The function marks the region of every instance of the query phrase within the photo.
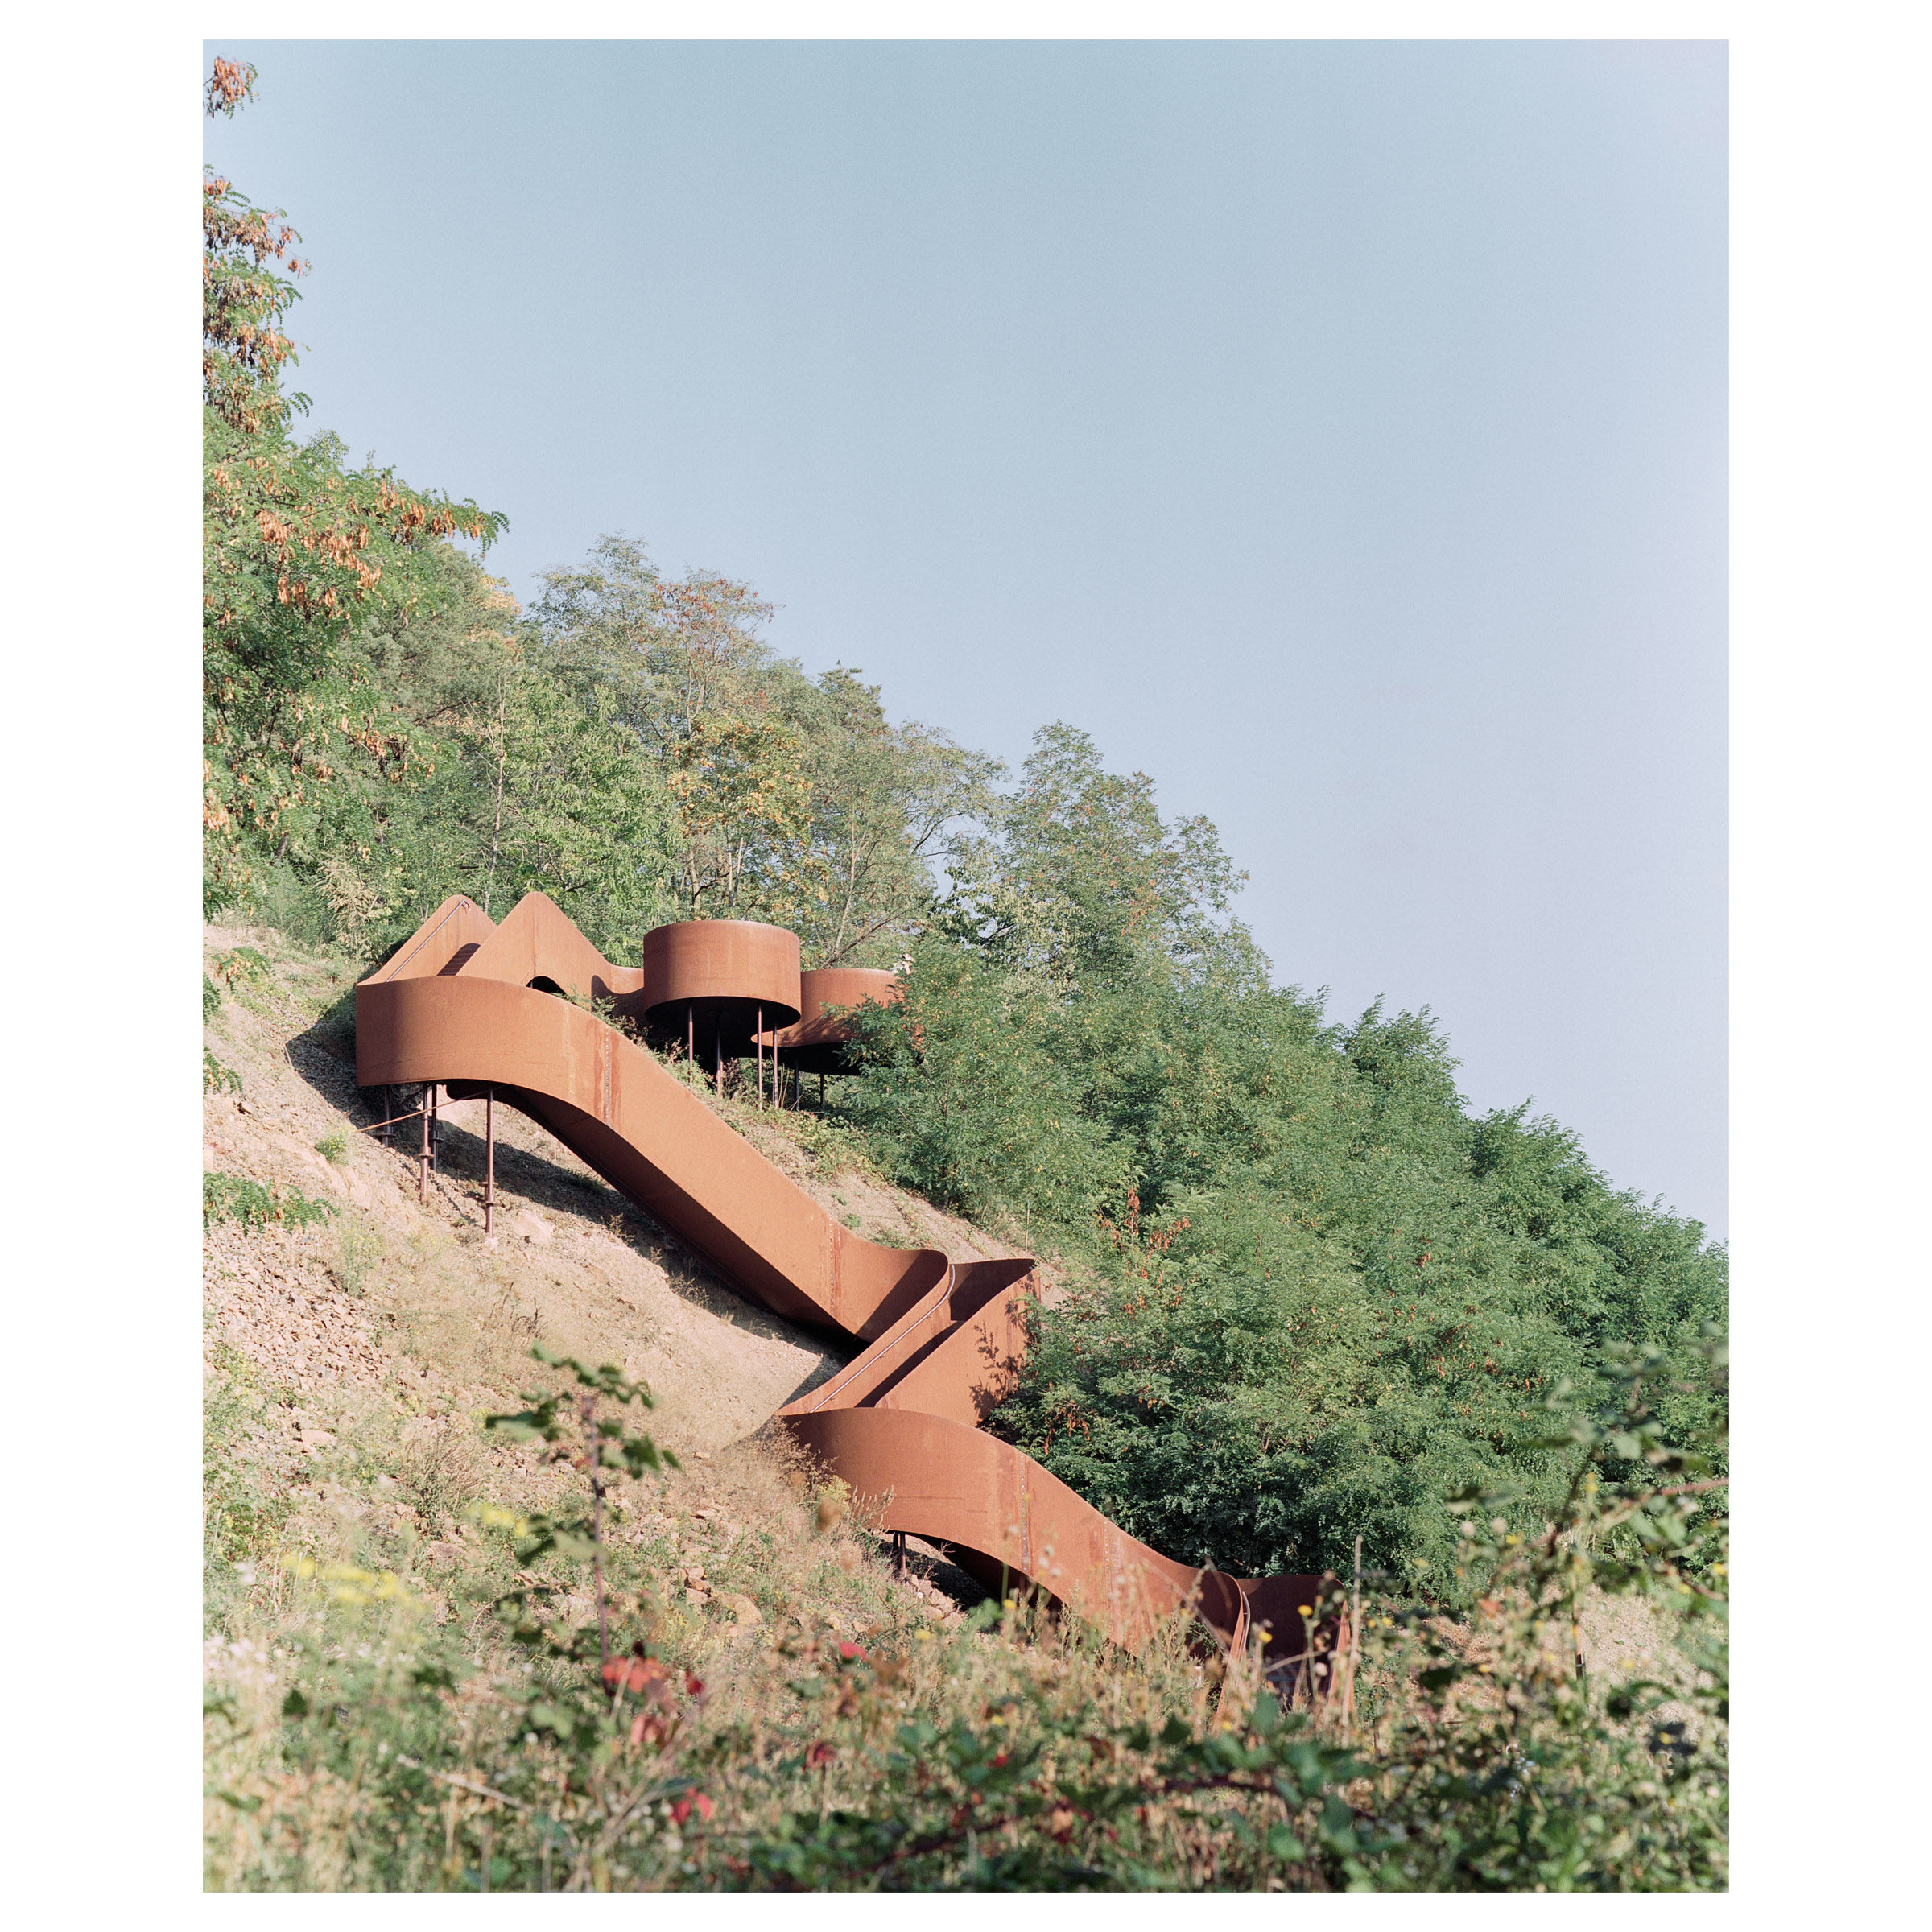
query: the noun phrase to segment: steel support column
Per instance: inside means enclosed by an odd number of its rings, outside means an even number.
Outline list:
[[[487,1238],[493,1234],[493,1212],[495,1204],[493,1113],[493,1085],[485,1089],[485,1166],[484,1200],[484,1229]]]

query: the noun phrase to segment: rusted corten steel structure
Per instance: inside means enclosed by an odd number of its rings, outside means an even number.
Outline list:
[[[769,1030],[798,1020],[800,1012],[799,941],[792,931],[761,923],[706,920],[683,922],[658,927],[646,935],[643,944],[644,1005],[650,1020],[683,1033],[688,1056],[695,1062],[708,1055],[715,1078],[721,1085],[723,1062],[754,1050],[759,1056],[758,1094],[763,1103],[765,1038]]]
[[[1030,1258],[956,1263],[935,1249],[908,1252],[863,1240],[796,1187],[649,1052],[550,988],[613,1001],[619,1013],[652,1013],[683,1000],[791,1005],[787,1020],[883,993],[831,985],[844,976],[815,974],[800,988],[795,938],[770,927],[700,921],[649,935],[642,970],[612,966],[543,894],[531,894],[496,927],[466,898],[448,899],[392,960],[357,988],[357,1079],[361,1086],[442,1083],[455,1099],[488,1092],[535,1121],[752,1297],[780,1315],[869,1344],[836,1376],[779,1413],[791,1432],[877,1510],[879,1527],[931,1539],[993,1588],[1033,1587],[1093,1621],[1112,1639],[1137,1650],[1162,1620],[1191,1604],[1225,1642],[1240,1645],[1255,1621],[1269,1624],[1270,1662],[1304,1653],[1304,1612],[1333,1582],[1315,1575],[1241,1580],[1170,1560],[1131,1538],[1032,1459],[979,1426],[1012,1387],[1026,1345],[1026,1302],[1038,1285]],[[1317,1632],[1317,1650],[1337,1641],[1331,1620]]]
[[[800,1018],[769,1037],[766,1043],[775,1049],[779,1062],[803,1073],[840,1074],[848,1071],[844,1046],[852,1036],[849,1019],[834,1017],[832,1009],[853,1009],[867,1003],[889,1005],[903,1000],[903,984],[895,974],[873,969],[836,968],[807,970],[801,973]]]

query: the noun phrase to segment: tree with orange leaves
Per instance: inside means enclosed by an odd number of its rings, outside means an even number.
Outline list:
[[[327,436],[298,443],[291,427],[309,400],[283,387],[283,375],[298,357],[283,324],[308,265],[294,253],[299,237],[282,212],[259,209],[211,168],[204,178],[204,912],[248,902],[261,864],[327,804],[332,788],[369,754],[368,708],[345,649],[357,626],[377,612],[411,611],[433,597],[437,575],[422,568],[430,549],[458,534],[489,543],[506,520],[471,503],[409,489],[386,469],[348,469],[341,443]],[[254,97],[255,69],[217,57],[205,88],[207,114],[230,116]],[[408,733],[381,733],[380,755],[391,778],[410,770]]]

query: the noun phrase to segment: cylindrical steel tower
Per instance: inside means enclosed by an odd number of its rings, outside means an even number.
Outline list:
[[[756,922],[699,920],[667,924],[647,933],[643,942],[643,999],[648,1020],[675,1033],[683,1032],[694,1060],[708,1059],[716,1080],[724,1060],[750,1053],[758,1034],[796,1022],[802,1009],[798,935],[783,928]]]

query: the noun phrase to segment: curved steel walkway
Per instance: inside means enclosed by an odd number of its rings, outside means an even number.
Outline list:
[[[1269,1625],[1271,1664],[1304,1650],[1302,1608],[1318,1603],[1319,1576],[1238,1579],[1172,1561],[1129,1536],[1028,1455],[983,1431],[979,1424],[1011,1389],[1026,1344],[1023,1301],[1037,1286],[1030,1259],[956,1263],[935,1249],[908,1252],[865,1241],[838,1221],[768,1162],[654,1057],[551,986],[640,1018],[655,1003],[644,969],[613,966],[548,898],[532,894],[496,926],[467,898],[448,898],[384,967],[357,987],[357,1076],[361,1085],[436,1083],[460,1098],[489,1089],[539,1124],[746,1293],[778,1314],[869,1344],[855,1361],[779,1414],[792,1434],[878,1510],[878,1525],[937,1542],[989,1587],[1034,1586],[1090,1620],[1113,1640],[1137,1651],[1160,1620],[1189,1605],[1230,1645],[1245,1643],[1252,1618]]]

